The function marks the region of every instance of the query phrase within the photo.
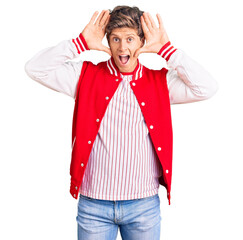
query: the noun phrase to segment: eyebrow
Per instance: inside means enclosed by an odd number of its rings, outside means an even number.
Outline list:
[[[132,33],[130,34],[126,34],[126,36],[136,36],[136,35]],[[113,33],[111,33],[110,36],[114,35],[115,36],[119,37],[119,36]]]

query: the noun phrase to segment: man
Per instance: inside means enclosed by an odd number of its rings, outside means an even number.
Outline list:
[[[122,239],[130,240],[137,239],[160,239],[160,200],[158,195],[159,185],[163,185],[167,190],[167,196],[170,204],[170,197],[172,170],[172,130],[170,104],[186,103],[204,100],[214,95],[218,88],[217,83],[204,69],[181,50],[173,47],[170,42],[162,23],[161,17],[157,13],[158,28],[150,14],[140,11],[137,7],[117,6],[111,12],[103,10],[98,17],[98,11],[94,13],[89,23],[77,38],[61,42],[55,46],[42,50],[26,63],[25,70],[31,78],[52,89],[67,94],[75,99],[72,134],[72,157],[70,169],[71,179],[70,192],[75,199],[79,197],[77,221],[78,225],[78,240],[98,239],[111,240],[116,238],[119,225]],[[140,63],[138,59],[139,53],[150,52],[155,53],[166,59],[169,69],[153,70],[147,68]],[[79,56],[82,52],[89,50],[95,50],[104,51],[110,55],[110,59],[96,65],[89,61],[71,62],[64,62]],[[103,46],[102,41],[106,34],[109,47]]]

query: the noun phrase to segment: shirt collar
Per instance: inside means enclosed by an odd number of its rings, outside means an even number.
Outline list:
[[[111,57],[107,62],[107,66],[108,70],[110,73],[111,74],[117,77],[121,77],[121,73],[122,74],[119,70],[115,63],[114,59],[111,55]],[[131,80],[136,80],[142,77],[143,75],[143,66],[139,61],[139,59],[137,59],[137,63],[138,63],[136,67],[132,73],[131,71],[131,75],[133,75],[133,79]]]

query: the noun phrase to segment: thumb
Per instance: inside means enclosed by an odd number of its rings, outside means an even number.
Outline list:
[[[103,51],[107,53],[111,56],[112,56],[112,54],[110,48],[107,47],[103,45],[102,48],[103,46],[102,51]]]
[[[140,53],[140,49],[137,49],[134,54],[134,57],[137,58],[138,57]]]
[[[138,55],[144,52],[146,52],[146,51],[145,47],[144,47],[137,49],[134,54],[134,57],[138,58],[136,57],[140,56]]]

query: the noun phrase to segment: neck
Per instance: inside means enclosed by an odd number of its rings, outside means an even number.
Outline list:
[[[136,62],[134,66],[129,68],[129,70],[125,71],[127,70],[121,69],[119,67],[119,70],[121,73],[126,75],[127,74],[133,74],[133,73],[136,68],[138,64],[138,62]]]

